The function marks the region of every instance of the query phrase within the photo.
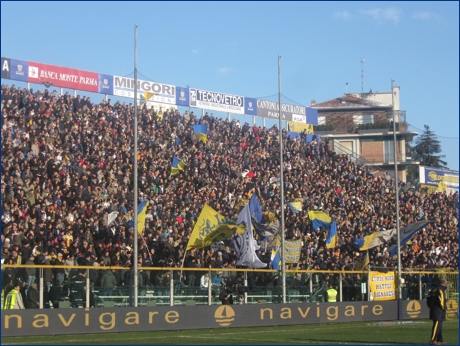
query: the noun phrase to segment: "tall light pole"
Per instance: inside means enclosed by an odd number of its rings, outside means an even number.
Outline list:
[[[281,210],[281,252],[282,274],[282,296],[283,304],[287,303],[286,302],[286,279],[285,256],[285,233],[284,210],[284,181],[283,172],[284,174],[283,165],[283,150],[282,127],[282,120],[281,113],[282,115],[281,88],[281,67],[280,63],[281,59],[281,56],[278,56],[278,74],[279,96],[279,136],[280,158],[280,188]]]
[[[137,25],[135,25],[134,46],[134,130],[134,198],[134,232],[133,236],[134,240],[134,256],[133,260],[134,270],[133,280],[134,296],[134,307],[138,307],[138,238],[138,215],[137,211],[138,207],[138,162],[137,158],[138,148],[138,120],[137,97]]]
[[[396,123],[394,105],[394,80],[392,80],[391,86],[392,98],[393,132],[393,140],[394,159],[395,181],[395,193],[396,215],[396,223],[397,245],[397,273],[398,295],[398,299],[402,299],[401,274],[401,264],[400,241],[400,235],[399,212],[399,191],[398,166],[397,159],[396,142],[397,138],[396,133]],[[398,118],[399,121],[399,115]]]

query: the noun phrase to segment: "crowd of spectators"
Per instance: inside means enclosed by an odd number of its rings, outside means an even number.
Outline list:
[[[137,260],[141,266],[181,266],[190,234],[203,206],[207,204],[226,217],[236,220],[240,201],[256,192],[264,211],[270,211],[280,218],[280,187],[277,179],[280,174],[278,127],[267,128],[238,121],[218,118],[211,114],[196,116],[194,112],[151,108],[141,105],[138,110],[138,175],[139,201],[149,200],[145,228],[142,237],[137,238],[128,223],[133,217],[134,107],[124,102],[103,101],[96,105],[89,97],[62,95],[48,89],[34,91],[2,84],[2,188],[2,259],[3,263],[80,264],[107,266],[131,266]],[[302,239],[302,250],[299,265],[301,269],[352,270],[356,261],[362,254],[353,244],[355,239],[379,230],[396,228],[394,180],[384,173],[372,174],[367,167],[357,165],[345,155],[335,154],[328,140],[306,142],[304,133],[298,138],[287,137],[283,130],[284,150],[284,190],[287,201],[300,200],[303,205],[302,211],[296,214],[284,207],[286,240]],[[400,182],[400,227],[422,219],[433,221],[416,234],[410,244],[401,249],[403,268],[430,269],[442,267],[458,268],[458,194],[435,193],[427,194]],[[186,253],[184,267],[236,268],[236,255],[230,239],[214,248],[195,249]],[[308,210],[322,210],[337,221],[339,240],[334,249],[326,249],[326,230],[313,228],[308,216]],[[388,243],[370,250],[370,265],[393,268],[398,263],[388,255]],[[91,279],[110,287],[124,284],[129,279],[107,269],[104,274]],[[33,269],[19,274],[13,270],[3,270],[4,284],[20,275],[30,285],[36,280]],[[174,278],[189,286],[199,286],[201,274],[183,270],[184,277]],[[53,269],[48,272],[47,289],[55,279],[61,283],[70,273],[67,269]],[[192,126],[199,123],[208,125],[207,144],[203,143],[193,132]],[[186,163],[185,170],[170,176],[172,159],[175,155]],[[161,286],[169,274],[144,277],[146,285]],[[271,251],[261,248],[256,253],[263,262],[269,263]],[[115,220],[107,227],[107,216],[114,211],[120,212]],[[133,258],[133,244],[138,240],[139,258]]]

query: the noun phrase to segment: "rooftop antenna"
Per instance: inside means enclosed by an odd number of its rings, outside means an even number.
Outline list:
[[[348,82],[346,82],[346,94],[348,94]]]
[[[362,94],[364,93],[363,90],[363,64],[365,60],[365,58],[361,58],[361,72],[362,88]]]

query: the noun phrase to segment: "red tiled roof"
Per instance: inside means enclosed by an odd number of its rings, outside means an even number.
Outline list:
[[[354,108],[358,107],[367,108],[372,108],[379,107],[386,108],[391,106],[385,104],[360,98],[345,94],[343,96],[329,100],[323,102],[310,105],[310,107],[315,108]]]

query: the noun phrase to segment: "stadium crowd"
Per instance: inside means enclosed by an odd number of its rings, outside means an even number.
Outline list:
[[[264,211],[270,211],[280,218],[279,153],[278,127],[269,128],[216,117],[212,114],[196,115],[192,112],[166,109],[154,110],[141,105],[138,112],[138,173],[139,201],[149,200],[144,235],[137,239],[128,223],[133,218],[133,163],[134,141],[133,128],[134,108],[130,103],[105,101],[95,105],[89,97],[62,95],[48,89],[34,92],[14,86],[2,85],[2,251],[3,263],[36,264],[81,264],[107,266],[131,266],[136,259],[141,266],[181,266],[186,247],[195,221],[206,203],[226,217],[236,220],[240,201],[256,192]],[[302,211],[294,215],[286,205],[285,212],[286,240],[302,239],[300,269],[353,270],[356,260],[362,255],[353,240],[377,230],[396,228],[394,182],[388,174],[372,174],[366,167],[357,165],[346,156],[333,153],[328,140],[305,142],[305,133],[298,138],[289,138],[283,130],[284,148],[284,190],[287,201],[300,200],[303,205]],[[443,267],[458,268],[458,194],[426,194],[400,182],[400,227],[422,219],[433,221],[413,237],[411,244],[402,248],[402,264],[404,268],[429,269]],[[215,247],[187,251],[184,267],[236,268],[236,255],[230,239]],[[336,220],[338,227],[338,244],[332,249],[326,248],[326,231],[313,228],[308,216],[308,210],[322,210]],[[371,266],[394,268],[397,262],[389,257],[388,244],[370,249],[369,256]],[[125,284],[128,279],[108,269],[103,275],[96,275],[90,280],[108,289]],[[37,277],[35,270],[18,271],[6,268],[3,272],[3,285],[20,278],[31,288]],[[69,273],[67,269],[45,270],[47,291],[58,281],[61,285]],[[200,286],[200,275],[184,270],[183,276],[174,279],[188,286]],[[193,131],[192,126],[199,123],[208,125],[207,143],[203,144]],[[167,276],[153,274],[144,279],[146,285],[156,286],[167,285]],[[173,156],[180,157],[186,164],[185,169],[174,175],[170,175]],[[271,250],[260,248],[256,253],[263,262],[270,263]],[[139,243],[139,259],[133,258],[133,245],[136,238]],[[120,212],[115,220],[107,227],[107,216],[114,211]],[[267,285],[266,279],[259,279],[257,285]]]

